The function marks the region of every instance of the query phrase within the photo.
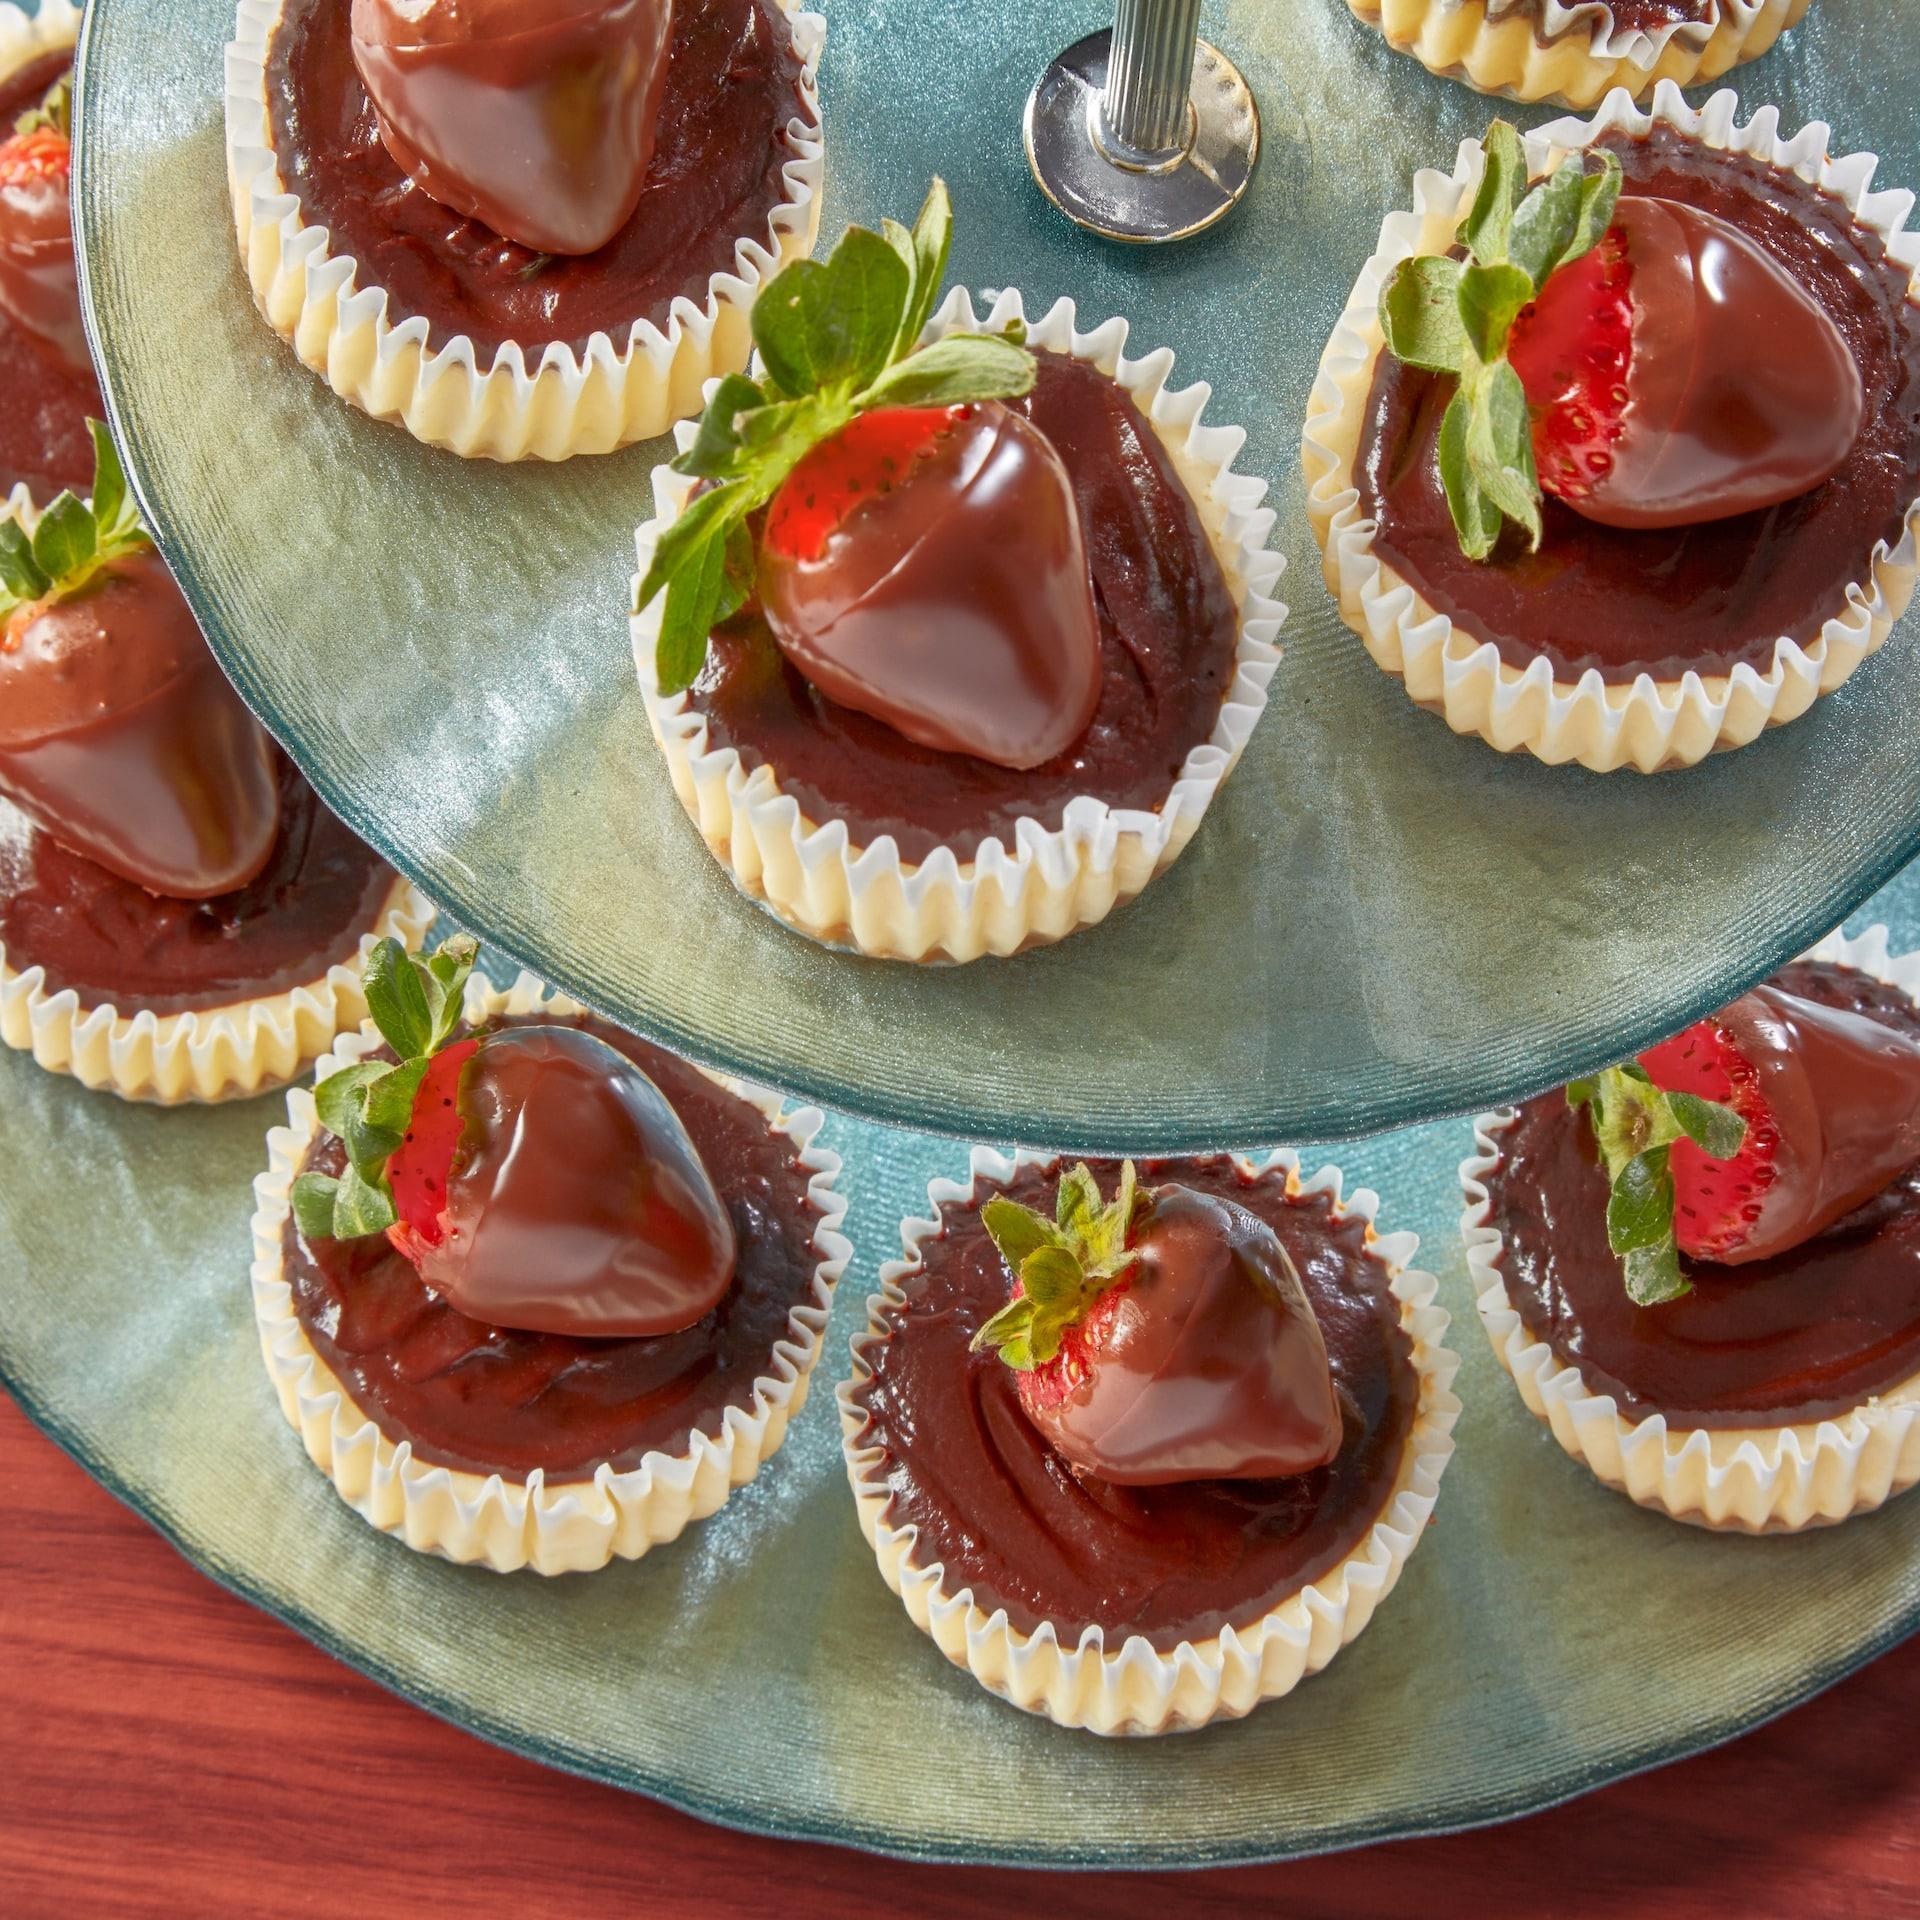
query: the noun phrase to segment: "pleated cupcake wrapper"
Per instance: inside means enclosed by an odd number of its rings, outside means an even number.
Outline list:
[[[1612,7],[1599,0],[1571,6],[1546,0],[1537,19],[1528,10],[1501,11],[1482,0],[1347,0],[1356,17],[1378,28],[1397,51],[1411,55],[1432,71],[1486,92],[1529,102],[1551,102],[1587,111],[1615,86],[1641,97],[1663,79],[1683,88],[1712,82],[1736,65],[1758,58],[1806,13],[1808,0],[1717,0],[1705,22],[1673,22],[1649,30],[1617,27]]]
[[[1175,356],[1164,347],[1133,361],[1124,356],[1129,323],[1119,317],[1081,334],[1071,300],[1060,300],[1028,333],[1033,350],[1070,354],[1119,382],[1150,420],[1194,501],[1240,612],[1234,676],[1211,736],[1189,752],[1167,799],[1154,811],[1118,808],[1087,794],[1070,799],[1057,830],[1020,818],[1010,850],[998,836],[941,846],[916,864],[903,859],[891,834],[859,847],[842,819],[811,820],[766,764],[748,771],[736,749],[711,747],[706,720],[685,694],[662,698],[653,666],[665,596],[633,618],[633,646],[646,708],[681,802],[740,889],[790,926],[823,943],[890,959],[969,961],[1059,940],[1133,897],[1181,854],[1263,713],[1287,609],[1273,597],[1285,560],[1266,548],[1276,516],[1262,504],[1266,483],[1231,468],[1246,436],[1239,427],[1202,425],[1209,386],[1168,387]],[[954,290],[936,313],[925,337],[1026,319],[1018,290],[1000,292],[983,323],[965,290]],[[644,575],[659,535],[682,513],[696,482],[662,465],[653,473],[657,518],[638,529],[639,569]],[[678,429],[681,447],[691,444],[694,428]]]
[[[817,228],[825,158],[816,80],[825,22],[782,1],[804,67],[801,112],[786,125],[791,156],[782,169],[783,196],[759,230],[736,236],[732,271],[711,275],[704,304],[676,297],[664,328],[640,318],[622,340],[596,331],[582,355],[560,342],[545,344],[531,368],[520,345],[508,341],[485,367],[469,335],[457,335],[430,352],[428,321],[420,315],[392,323],[385,288],[361,284],[358,261],[332,250],[328,228],[307,223],[278,166],[268,105],[266,59],[283,0],[239,0],[235,39],[226,52],[226,137],[229,184],[241,252],[257,304],[273,328],[344,398],[376,418],[399,421],[419,440],[470,457],[559,460],[661,435],[675,421],[699,411],[705,381],[743,368],[751,351],[750,310],[757,293],[784,265],[809,253]]]
[[[70,49],[76,44],[84,9],[68,0],[45,0],[36,13],[29,13],[8,0],[0,0],[0,82],[6,81],[35,60],[57,49]],[[11,125],[0,129],[0,135],[11,134]]]
[[[1712,751],[1746,745],[1767,727],[1790,721],[1842,683],[1883,641],[1913,594],[1920,501],[1909,508],[1897,545],[1876,542],[1844,607],[1807,646],[1779,637],[1766,673],[1742,663],[1729,672],[1609,685],[1592,669],[1571,684],[1558,680],[1544,657],[1519,670],[1436,611],[1374,551],[1376,524],[1362,517],[1354,475],[1376,358],[1384,348],[1376,310],[1381,286],[1402,258],[1446,251],[1477,187],[1485,160],[1481,144],[1463,140],[1452,175],[1422,169],[1415,177],[1415,211],[1390,214],[1324,353],[1302,436],[1308,512],[1341,613],[1379,665],[1403,680],[1413,700],[1442,714],[1454,731],[1481,736],[1502,751],[1525,750],[1552,764],[1576,761],[1600,773],[1630,766],[1644,772],[1696,763]],[[1914,197],[1904,190],[1870,192],[1875,155],[1827,158],[1828,127],[1813,121],[1789,139],[1779,136],[1777,108],[1764,106],[1741,128],[1736,95],[1723,89],[1696,113],[1670,82],[1661,81],[1648,115],[1616,89],[1590,121],[1559,119],[1524,135],[1530,172],[1538,178],[1566,152],[1587,148],[1611,129],[1642,136],[1657,120],[1713,148],[1751,157],[1812,183],[1844,202],[1857,226],[1883,238],[1889,258],[1911,275],[1920,258],[1920,237],[1903,230]]]
[[[1491,1205],[1486,1180],[1502,1158],[1502,1137],[1518,1115],[1511,1107],[1476,1118],[1476,1152],[1459,1169],[1466,1199],[1462,1233],[1480,1316],[1498,1357],[1527,1404],[1568,1454],[1585,1464],[1602,1482],[1671,1517],[1714,1530],[1760,1533],[1790,1532],[1838,1522],[1876,1508],[1920,1481],[1920,1374],[1902,1381],[1837,1417],[1788,1425],[1709,1429],[1674,1427],[1658,1412],[1630,1422],[1612,1394],[1592,1388],[1580,1371],[1527,1331],[1502,1279],[1503,1234],[1489,1224]],[[1876,925],[1855,941],[1835,932],[1807,956],[1855,967],[1920,999],[1920,952],[1888,959],[1886,927]]]
[[[939,1235],[941,1205],[971,1206],[982,1183],[1005,1183],[1021,1167],[1053,1168],[1059,1157],[1022,1150],[1011,1157],[975,1146],[967,1184],[936,1178],[928,1188],[933,1217],[902,1222],[906,1258],[881,1267],[881,1290],[868,1299],[868,1328],[852,1342],[853,1374],[837,1391],[846,1464],[862,1527],[889,1587],[950,1660],[1009,1702],[1061,1724],[1105,1735],[1154,1735],[1239,1717],[1321,1669],[1367,1625],[1421,1538],[1435,1504],[1460,1405],[1451,1389],[1459,1358],[1443,1344],[1449,1323],[1432,1276],[1409,1266],[1419,1242],[1410,1231],[1375,1237],[1376,1194],[1360,1188],[1342,1203],[1340,1170],[1329,1166],[1303,1184],[1296,1154],[1282,1149],[1256,1164],[1235,1155],[1235,1164],[1248,1174],[1284,1181],[1289,1194],[1327,1193],[1338,1216],[1367,1221],[1369,1250],[1387,1269],[1420,1384],[1419,1403],[1392,1488],[1366,1538],[1331,1569],[1250,1625],[1161,1653],[1140,1635],[1109,1652],[1100,1627],[1090,1626],[1068,1647],[1050,1620],[1030,1635],[1012,1626],[1003,1608],[987,1614],[967,1588],[949,1591],[942,1563],[918,1564],[918,1528],[890,1524],[885,1448],[861,1441],[872,1354],[890,1337],[891,1317],[904,1301],[903,1281],[922,1269],[921,1243]]]
[[[0,942],[0,1042],[31,1054],[40,1065],[131,1101],[166,1106],[247,1098],[278,1088],[301,1076],[341,1033],[356,1028],[367,1016],[361,968],[377,941],[390,936],[417,951],[437,912],[409,882],[396,879],[371,930],[362,935],[356,957],[293,989],[208,1010],[163,1015],[108,1003],[87,1005],[72,987],[49,993],[43,966],[14,967]]]
[[[813,1142],[823,1119],[817,1108],[785,1112],[777,1095],[715,1074],[712,1079],[762,1113],[771,1131],[791,1141],[810,1176],[808,1195],[819,1216],[811,1244],[818,1259],[807,1298],[790,1309],[785,1336],[774,1343],[746,1401],[725,1407],[719,1437],[694,1432],[684,1453],[647,1452],[639,1466],[623,1472],[603,1463],[589,1480],[549,1483],[539,1469],[522,1480],[446,1468],[416,1459],[409,1441],[394,1442],[357,1406],[312,1345],[294,1309],[282,1251],[290,1188],[319,1126],[312,1095],[304,1087],[289,1093],[289,1125],[268,1134],[269,1166],[255,1181],[253,1296],[263,1355],[283,1411],[312,1458],[355,1512],[415,1550],[508,1573],[527,1566],[547,1576],[600,1568],[616,1557],[633,1560],[715,1512],[773,1456],[805,1402],[837,1282],[853,1250],[840,1230],[847,1202],[834,1188],[841,1160]],[[466,1013],[472,1023],[500,1016],[572,1017],[582,1009],[525,973],[505,992],[475,977],[467,990]],[[318,1064],[317,1079],[366,1056],[382,1043],[371,1022]]]

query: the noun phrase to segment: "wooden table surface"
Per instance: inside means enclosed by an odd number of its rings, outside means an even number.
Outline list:
[[[271,1920],[298,1915],[527,1920],[662,1914],[675,1920],[1036,1914],[1055,1920],[1291,1915],[1303,1920],[1417,1920],[1421,1916],[1573,1920],[1828,1920],[1828,1916],[1920,1916],[1920,1638],[1742,1742],[1505,1827],[1270,1868],[1155,1875],[1066,1875],[902,1865],[830,1848],[731,1835],[634,1796],[550,1772],[477,1741],[393,1697],[206,1580],[51,1445],[0,1394],[0,1913],[7,1920]]]

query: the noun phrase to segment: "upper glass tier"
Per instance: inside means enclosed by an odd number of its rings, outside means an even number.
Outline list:
[[[1018,140],[1025,91],[1064,38],[1103,19],[1007,0],[834,7],[823,69],[830,195],[825,231],[912,211],[935,170],[950,180],[959,220],[953,275],[978,289],[1020,285],[1032,312],[1071,294],[1087,320],[1130,315],[1135,349],[1174,347],[1177,383],[1211,381],[1210,419],[1247,428],[1240,468],[1272,480],[1292,611],[1268,716],[1188,854],[1134,906],[1056,948],[955,969],[865,962],[809,945],[738,896],[676,804],[635,688],[625,617],[635,524],[648,516],[659,443],[560,466],[467,464],[349,410],[256,317],[237,261],[222,152],[222,50],[233,29],[232,0],[95,0],[87,36],[76,194],[105,389],[141,500],[225,667],[336,810],[465,923],[593,1006],[698,1058],[876,1118],[991,1138],[1140,1151],[1361,1134],[1526,1092],[1623,1054],[1722,1002],[1824,931],[1920,848],[1920,725],[1911,619],[1844,689],[1788,728],[1691,772],[1654,778],[1547,768],[1455,736],[1372,665],[1330,605],[1300,502],[1298,429],[1320,350],[1387,209],[1409,204],[1414,169],[1445,166],[1496,104],[1424,72],[1329,0],[1219,10],[1201,23],[1230,47],[1261,101],[1266,149],[1248,202],[1215,234],[1164,252],[1107,247],[1068,227],[1032,186]],[[1883,185],[1920,185],[1920,87],[1893,83],[1913,57],[1869,0],[1822,0],[1786,47],[1736,75],[1745,100],[1833,122],[1835,151],[1878,150]]]

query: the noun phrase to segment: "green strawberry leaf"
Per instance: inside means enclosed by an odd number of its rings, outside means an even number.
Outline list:
[[[1507,258],[1507,241],[1515,206],[1528,181],[1524,152],[1518,132],[1510,123],[1497,119],[1490,125],[1482,143],[1485,155],[1483,178],[1460,235],[1474,259],[1486,265],[1498,264]]]
[[[1439,372],[1459,372],[1466,362],[1467,338],[1460,310],[1461,264],[1445,255],[1421,255],[1402,261],[1382,290],[1378,313],[1388,350],[1404,363]]]
[[[56,583],[90,566],[98,547],[97,528],[92,511],[71,492],[62,492],[41,516],[33,537],[33,555],[37,566]]]
[[[19,115],[14,124],[14,133],[24,136],[45,129],[54,131],[65,137],[71,137],[71,73],[61,76],[45,94],[38,106]]]
[[[425,965],[422,985],[431,1014],[432,1028],[427,1049],[429,1056],[442,1049],[463,1017],[466,986],[476,963],[478,946],[471,936],[458,935],[445,940]]]
[[[1602,169],[1598,175],[1586,175],[1581,182],[1581,201],[1573,235],[1555,265],[1565,264],[1582,256],[1598,244],[1613,220],[1622,181],[1621,164],[1616,154],[1604,149],[1599,155]]]
[[[1027,1296],[1039,1310],[1079,1306],[1086,1277],[1075,1253],[1059,1247],[1040,1247],[1029,1255],[1020,1267],[1020,1279]]]
[[[139,533],[139,524],[115,445],[104,422],[90,418],[87,423],[93,447],[95,469],[92,496],[92,507],[100,544],[106,546]]]
[[[1489,266],[1469,264],[1458,271],[1457,309],[1462,332],[1480,362],[1494,362],[1503,354],[1508,331],[1515,316],[1533,297],[1535,288],[1527,273],[1519,266],[1503,263]]]
[[[435,1022],[420,973],[402,942],[390,937],[377,943],[364,968],[363,991],[376,1026],[402,1062],[427,1053]]]
[[[291,1207],[299,1233],[309,1242],[335,1237],[336,1202],[341,1183],[336,1178],[307,1172],[296,1179],[291,1187]]]
[[[4,587],[8,606],[0,607],[0,611],[10,611],[11,605],[29,604],[45,596],[51,590],[52,582],[35,558],[31,537],[17,521],[10,519],[0,520],[0,587]]]
[[[393,1071],[392,1063],[370,1059],[341,1069],[316,1085],[314,1095],[317,1113],[321,1124],[344,1141],[351,1131],[365,1126],[366,1090]]]
[[[986,1202],[981,1209],[982,1222],[1010,1269],[1018,1273],[1026,1259],[1039,1248],[1064,1244],[1056,1228],[1038,1214],[1003,1195],[998,1195]]]
[[[1636,1305],[1654,1305],[1683,1296],[1692,1289],[1679,1268],[1677,1250],[1670,1239],[1663,1246],[1637,1248],[1627,1254],[1623,1262],[1626,1291]]]
[[[1032,389],[1037,370],[1031,353],[999,336],[961,333],[949,335],[882,373],[859,397],[860,407],[943,407],[1024,395]]]
[[[1606,1214],[1610,1249],[1617,1254],[1670,1244],[1673,1239],[1674,1186],[1669,1171],[1669,1148],[1662,1146],[1645,1150],[1628,1161],[1614,1181]]]
[[[351,1163],[339,1184],[334,1200],[334,1237],[343,1239],[360,1237],[383,1232],[396,1221],[398,1215],[383,1176],[377,1182],[366,1177],[357,1165]]]
[[[1510,263],[1525,274],[1533,291],[1543,286],[1550,273],[1562,263],[1579,224],[1583,198],[1584,164],[1582,156],[1569,154],[1546,180],[1531,190],[1515,210],[1507,237],[1507,252]]]
[[[423,1055],[396,1066],[367,1086],[362,1097],[366,1130],[369,1134],[394,1138],[397,1146],[411,1122],[414,1103],[422,1081],[431,1063],[429,1056]]]
[[[1098,1186],[1084,1163],[1080,1163],[1058,1181],[1055,1222],[1061,1233],[1066,1236],[1083,1235],[1087,1224],[1100,1212],[1102,1201]]]
[[[1745,1120],[1729,1107],[1687,1093],[1669,1092],[1667,1103],[1675,1122],[1690,1140],[1711,1157],[1724,1161],[1736,1157],[1744,1143],[1747,1129]]]
[[[1541,537],[1540,496],[1531,441],[1531,424],[1525,393],[1513,368],[1502,359],[1486,369],[1468,399],[1473,407],[1464,443],[1469,467],[1482,494],[1506,517],[1523,526],[1536,550]]]
[[[1461,548],[1468,558],[1478,560],[1490,554],[1498,540],[1502,522],[1499,509],[1483,492],[1474,474],[1467,452],[1467,434],[1474,410],[1464,386],[1456,392],[1443,417],[1437,447],[1439,471]]]
[[[843,430],[858,414],[879,406],[960,404],[1015,397],[1032,389],[1036,369],[1019,326],[995,335],[956,335],[921,350],[917,342],[937,302],[951,241],[951,211],[944,184],[936,179],[912,232],[891,221],[882,235],[851,227],[826,261],[789,264],[760,295],[751,317],[765,379],[736,376],[720,382],[676,470],[709,482],[661,537],[635,598],[635,614],[667,594],[655,658],[656,679],[664,695],[683,691],[699,676],[713,628],[739,610],[751,594],[756,565],[749,523],[812,448]]]

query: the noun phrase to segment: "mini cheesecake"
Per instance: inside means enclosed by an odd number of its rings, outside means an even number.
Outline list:
[[[1397,51],[1410,54],[1431,70],[1487,93],[1588,109],[1614,86],[1643,97],[1663,79],[1683,88],[1708,83],[1738,64],[1758,58],[1803,17],[1810,0],[1545,0],[1348,0],[1356,17],[1378,28]]]
[[[1829,160],[1805,135],[1781,140],[1767,112],[1737,127],[1730,93],[1697,113],[1667,86],[1644,116],[1616,92],[1592,122],[1558,121],[1524,137],[1523,181],[1584,164],[1590,184],[1615,167],[1619,199],[1608,231],[1555,268],[1516,314],[1501,346],[1532,441],[1514,453],[1515,481],[1537,501],[1538,537],[1498,512],[1477,543],[1463,531],[1440,451],[1458,377],[1395,355],[1384,341],[1400,291],[1463,260],[1486,150],[1468,141],[1451,182],[1424,176],[1415,215],[1393,215],[1324,356],[1304,432],[1310,515],[1343,616],[1416,701],[1496,746],[1601,770],[1684,766],[1797,716],[1881,644],[1913,590],[1912,517],[1920,487],[1920,324],[1888,196],[1866,194],[1871,159]],[[1714,484],[1688,489],[1675,473],[1708,469]]]
[[[823,150],[815,79],[824,25],[773,0],[577,0],[577,4],[372,0],[242,0],[227,69],[228,173],[242,252],[260,310],[303,360],[357,407],[470,457],[560,459],[658,435],[696,406],[702,380],[740,367],[748,354],[747,311],[758,287],[813,244]],[[592,139],[555,134],[591,125]]]
[[[64,126],[49,123],[64,117],[63,83],[67,81],[81,12],[64,0],[50,0],[30,17],[0,0],[0,507],[19,488],[43,506],[65,488],[84,489],[92,473],[92,446],[86,422],[105,413],[83,335],[68,213],[69,144]]]
[[[1557,1090],[1477,1121],[1477,1154],[1461,1167],[1468,1202],[1463,1227],[1483,1324],[1529,1407],[1605,1483],[1680,1520],[1715,1529],[1771,1533],[1840,1522],[1920,1481],[1920,1004],[1920,956],[1887,962],[1883,928],[1856,943],[1833,939],[1721,1013],[1640,1058],[1655,1087],[1725,1091],[1747,1122],[1739,1149],[1711,1157],[1684,1141],[1659,1150],[1669,1160],[1677,1262],[1664,1281],[1642,1286],[1628,1274],[1609,1213],[1611,1174],[1594,1105]],[[1721,1048],[1733,1072],[1707,1062]]]
[[[1240,434],[1200,424],[1207,388],[1170,389],[1171,354],[1126,358],[1124,321],[1082,334],[1066,301],[1029,328],[1019,294],[1003,292],[983,320],[957,290],[935,311],[951,213],[937,181],[914,233],[919,265],[897,269],[898,330],[851,403],[826,390],[773,462],[743,409],[765,407],[770,431],[788,432],[783,367],[815,362],[783,335],[806,322],[779,281],[756,309],[763,383],[717,386],[700,427],[680,429],[681,459],[655,474],[659,518],[640,529],[633,646],[649,714],[681,801],[740,889],[809,938],[881,958],[966,961],[1054,941],[1099,920],[1165,870],[1187,845],[1263,710],[1283,615],[1262,485],[1231,472]],[[854,228],[822,269],[815,304],[893,257],[886,241]],[[724,566],[708,571],[708,512],[731,494]]]
[[[889,1584],[950,1659],[1016,1706],[1104,1734],[1158,1733],[1243,1714],[1325,1665],[1372,1617],[1424,1530],[1452,1444],[1454,1367],[1431,1277],[1411,1269],[1412,1235],[1375,1236],[1370,1194],[1343,1205],[1334,1169],[1303,1185],[1293,1156],[1160,1160],[1065,1173],[1057,1161],[974,1150],[971,1184],[933,1183],[934,1217],[902,1226],[909,1257],[884,1269],[840,1404],[848,1470],[863,1527]],[[1085,1181],[1107,1211],[1140,1198],[1091,1273],[1100,1289],[1050,1345],[1034,1336],[1060,1293],[1006,1235],[1007,1219],[1069,1220],[1059,1196],[1067,1180]]]
[[[345,1215],[355,1162],[319,1114],[336,1114],[329,1082],[348,1086],[397,1052],[372,1020],[319,1066],[319,1103],[304,1089],[289,1095],[289,1126],[269,1135],[270,1168],[256,1182],[253,1289],[265,1360],[287,1419],[351,1506],[414,1549],[501,1570],[554,1574],[636,1557],[711,1514],[779,1448],[816,1362],[834,1285],[851,1251],[839,1228],[838,1157],[812,1144],[821,1116],[704,1072],[584,1012],[525,976],[508,993],[474,981],[378,1181],[394,1198],[372,1225]],[[326,1207],[319,1223],[303,1192],[316,1183]]]

